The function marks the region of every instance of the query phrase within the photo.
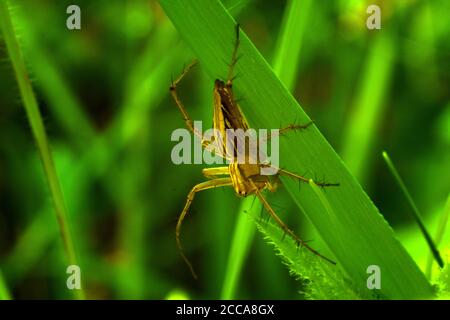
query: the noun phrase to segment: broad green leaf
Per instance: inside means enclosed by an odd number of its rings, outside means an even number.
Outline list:
[[[313,126],[299,134],[280,138],[280,157],[281,167],[314,179],[318,177],[329,182],[340,182],[340,187],[324,189],[322,193],[332,210],[325,208],[322,199],[305,183],[299,191],[298,182],[290,179],[283,179],[284,184],[295,202],[311,221],[333,254],[337,264],[359,289],[366,294],[374,293],[367,288],[367,268],[371,265],[378,265],[381,270],[381,289],[376,291],[382,298],[399,299],[429,298],[432,294],[432,288],[420,270],[395,237],[393,232],[356,180],[349,172],[342,161],[316,127]],[[234,83],[234,89],[238,97],[243,97],[241,108],[252,126],[256,128],[279,128],[295,122],[306,123],[309,119],[297,102],[276,76],[271,68],[246,35],[244,29],[241,33],[240,59],[236,67],[237,78]],[[235,21],[218,0],[160,0],[161,5],[182,37],[195,53],[202,67],[213,81],[217,78],[226,78],[235,36]]]

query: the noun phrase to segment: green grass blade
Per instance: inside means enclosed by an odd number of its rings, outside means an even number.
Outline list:
[[[439,223],[439,224],[435,239],[436,245],[439,245],[443,238],[446,230],[447,229],[447,225],[450,215],[450,194],[447,198],[447,199],[441,219]]]
[[[7,276],[11,286],[21,282],[28,273],[36,264],[39,258],[43,256],[50,246],[50,245],[58,236],[58,230],[57,226],[52,224],[54,220],[52,209],[49,205],[49,208],[36,212],[34,219],[24,230],[8,256],[5,259],[3,264],[4,274]],[[42,230],[46,230],[46,232],[42,232]]]
[[[51,55],[42,46],[39,37],[36,33],[36,27],[33,23],[33,19],[31,15],[23,15],[24,8],[20,8],[14,16],[13,20],[17,25],[21,26],[21,35],[28,49],[23,53],[28,54],[25,58],[30,61],[34,74],[37,78],[36,84],[41,90],[44,96],[49,103],[50,109],[55,118],[70,135],[75,143],[80,143],[86,144],[82,141],[89,141],[93,139],[95,135],[95,130],[81,103],[70,88],[68,83],[51,59]]]
[[[412,211],[413,216],[421,231],[434,257],[438,263],[441,268],[442,268],[444,264],[439,252],[432,238],[426,228],[424,222],[423,224],[422,215],[419,210],[406,187],[397,170],[387,153],[388,152],[383,151],[382,155],[388,167],[406,198],[407,201]]]
[[[233,237],[228,259],[223,288],[222,287],[221,299],[236,299],[236,290],[243,264],[253,240],[255,228],[255,226],[244,212],[251,212],[253,213],[261,211],[262,206],[260,202],[252,197],[249,197],[242,200],[238,213]]]
[[[438,247],[442,240],[444,236],[447,226],[448,221],[450,216],[450,195],[449,195],[446,202],[443,213],[439,222],[438,227],[435,238],[435,243],[437,247]],[[425,273],[427,275],[428,279],[431,279],[432,273],[433,254],[431,253],[427,260],[427,263]]]
[[[371,43],[368,58],[362,74],[362,78],[358,89],[355,103],[355,107],[351,114],[348,125],[346,126],[343,139],[342,157],[351,172],[364,187],[369,175],[370,162],[377,136],[377,129],[380,125],[385,107],[384,99],[388,90],[395,57],[395,44],[392,36],[380,33]]]
[[[274,72],[277,74],[279,78],[290,92],[293,92],[297,77],[298,68],[302,45],[304,43],[303,39],[308,29],[308,25],[311,8],[313,4],[313,0],[290,0],[284,14],[281,34],[279,38],[273,65]]]
[[[11,300],[12,298],[12,297],[9,290],[5,280],[1,271],[0,269],[0,300]]]
[[[19,44],[18,44],[10,17],[6,0],[0,0],[0,22],[9,55],[13,65],[23,102],[32,131],[35,140],[39,151],[55,209],[56,216],[68,261],[69,265],[78,265],[75,254],[74,246],[69,228],[68,216],[57,174],[55,168],[47,137],[38,106],[25,65]],[[75,294],[80,298],[84,297],[84,290],[75,290]]]
[[[327,189],[325,193],[335,215],[332,220],[325,214],[311,188],[302,188],[299,193],[298,182],[283,178],[283,183],[296,203],[306,214],[334,255],[339,265],[360,290],[370,294],[366,287],[368,266],[376,264],[383,270],[383,285],[379,294],[386,298],[409,298],[430,297],[432,293],[431,286],[407,252],[395,238],[393,232],[356,180],[349,172],[342,161],[316,128],[312,127],[293,139],[280,139],[281,166],[291,171],[302,173],[306,171],[311,175],[316,174],[330,182],[340,182],[340,187]],[[162,7],[186,42],[190,45],[203,67],[212,80],[226,77],[228,69],[226,62],[230,60],[234,40],[235,22],[219,1],[208,0],[186,1],[160,0]],[[299,105],[276,76],[270,67],[245,34],[241,32],[240,60],[236,67],[236,73],[240,75],[233,84],[237,95],[246,97],[241,104],[243,111],[254,128],[274,128],[291,123],[296,119],[302,122],[308,122],[308,118]]]

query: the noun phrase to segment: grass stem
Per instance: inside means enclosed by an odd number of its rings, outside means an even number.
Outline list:
[[[33,135],[39,151],[45,174],[52,198],[55,210],[56,216],[68,261],[69,265],[78,265],[76,258],[74,246],[69,229],[68,216],[62,192],[54,164],[48,140],[43,123],[42,119],[23,58],[22,52],[16,37],[10,16],[8,6],[6,0],[0,0],[0,23],[9,54],[16,76],[23,102]],[[75,290],[75,294],[77,298],[84,298],[84,291],[82,290]]]
[[[439,245],[442,240],[444,236],[444,235],[450,215],[450,195],[449,195],[446,202],[443,213],[439,222],[438,227],[435,238],[435,242],[436,246],[440,246]],[[428,279],[431,279],[432,273],[433,254],[430,254],[427,260],[427,264],[426,266],[425,273]]]
[[[444,264],[439,252],[435,244],[427,230],[423,222],[421,213],[416,205],[407,189],[396,168],[388,155],[386,151],[383,151],[382,155],[391,173],[394,177],[399,186],[407,200],[413,214],[413,216],[421,231],[426,240],[427,243],[435,259],[441,268],[442,268]]]
[[[242,214],[245,212],[255,217],[255,212],[259,213],[261,211],[262,207],[261,203],[253,197],[248,197],[242,200],[231,245],[224,282],[221,295],[221,299],[227,300],[236,298],[235,294],[244,261],[247,255],[253,239],[255,230],[256,228],[254,223],[249,218],[247,214]]]

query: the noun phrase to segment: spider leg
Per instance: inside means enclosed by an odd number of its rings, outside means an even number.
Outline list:
[[[269,164],[261,164],[262,167],[270,167],[276,169],[279,175],[286,176],[293,178],[305,183],[309,183],[310,179],[292,172],[288,171],[284,169],[274,167]],[[327,187],[338,186],[341,184],[337,183],[319,182],[314,180],[313,181],[317,186],[322,187]]]
[[[180,239],[180,234],[182,223],[184,219],[188,212],[190,206],[197,192],[218,187],[231,186],[232,183],[230,178],[219,178],[216,179],[200,183],[194,186],[188,194],[186,203],[176,225],[176,238],[177,246],[181,256],[188,266],[194,278],[197,279],[197,276],[194,270],[192,265],[189,260],[184,253],[183,250]]]
[[[279,174],[282,175],[290,177],[306,183],[309,183],[310,179],[309,179],[305,177],[288,171],[283,169],[279,169]],[[321,187],[327,187],[338,186],[341,184],[337,183],[331,183],[320,181],[322,182],[314,181],[313,181],[315,184]]]
[[[177,91],[177,87],[182,80],[191,69],[197,64],[197,60],[193,60],[188,66],[184,67],[182,72],[174,82],[173,78],[171,81],[171,85],[169,89],[172,97],[181,113],[186,126],[193,134],[200,138],[202,145],[202,147],[211,152],[215,152],[223,158],[227,158],[221,152],[217,152],[214,147],[211,143],[211,141],[205,140],[203,138],[202,132],[200,132],[194,128],[193,122],[191,118],[179,96]]]
[[[215,179],[219,177],[220,176],[227,175],[229,176],[230,175],[228,166],[224,166],[222,167],[204,168],[202,171],[202,173],[206,178],[211,179]]]
[[[172,80],[170,88],[169,88],[171,95],[175,102],[178,108],[182,115],[183,119],[185,122],[187,128],[194,134],[202,138],[202,136],[201,132],[196,132],[194,129],[193,122],[190,117],[188,113],[177,92],[177,87],[178,85],[190,70],[198,63],[195,59],[193,62],[183,69],[183,71],[175,81]]]
[[[278,133],[272,134],[266,139],[269,140],[275,135],[282,136],[288,132],[291,131],[299,131],[307,129],[310,126],[315,122],[312,121],[307,122],[309,123],[303,124],[291,124],[278,130]]]
[[[328,258],[322,255],[317,251],[308,245],[305,241],[301,239],[282,221],[271,207],[259,190],[256,190],[255,193],[262,203],[265,208],[268,212],[269,214],[282,229],[285,233],[289,234],[297,243],[303,246],[309,250],[309,251],[318,256],[333,264],[337,264],[335,262]]]
[[[233,73],[234,75],[234,68],[238,61],[240,57],[237,56],[238,49],[240,44],[240,35],[239,37],[240,30],[240,26],[238,23],[235,28],[236,36],[236,38],[233,50],[231,62],[229,66],[229,70],[227,78],[227,85],[230,86],[234,78]]]

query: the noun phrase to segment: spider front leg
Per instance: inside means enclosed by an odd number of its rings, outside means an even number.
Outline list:
[[[177,223],[176,230],[176,236],[177,246],[181,256],[188,266],[194,278],[197,279],[197,276],[194,270],[192,265],[184,253],[183,250],[180,239],[180,234],[182,223],[189,210],[190,206],[192,203],[196,193],[201,191],[218,187],[231,186],[232,182],[230,178],[219,178],[216,179],[200,183],[194,186],[188,194],[186,203],[180,216]]]
[[[183,71],[175,81],[172,80],[170,88],[169,88],[171,95],[183,117],[183,119],[185,122],[187,128],[194,134],[202,138],[201,132],[196,132],[195,128],[194,130],[193,122],[190,117],[188,113],[177,92],[177,87],[187,73],[196,65],[197,61],[195,59],[192,63],[185,67]]]
[[[240,25],[236,23],[235,30],[235,43],[233,49],[231,62],[229,66],[229,70],[227,78],[227,82],[226,83],[230,88],[235,77],[234,74],[234,68],[239,58],[237,55],[238,49],[240,45]]]
[[[185,67],[183,71],[175,81],[172,80],[171,85],[169,89],[172,97],[181,113],[186,126],[193,134],[200,138],[203,148],[212,152],[213,148],[211,145],[211,141],[205,140],[203,138],[202,132],[200,132],[194,127],[193,122],[188,113],[177,92],[177,87],[187,73],[198,63],[195,59],[192,63]]]

